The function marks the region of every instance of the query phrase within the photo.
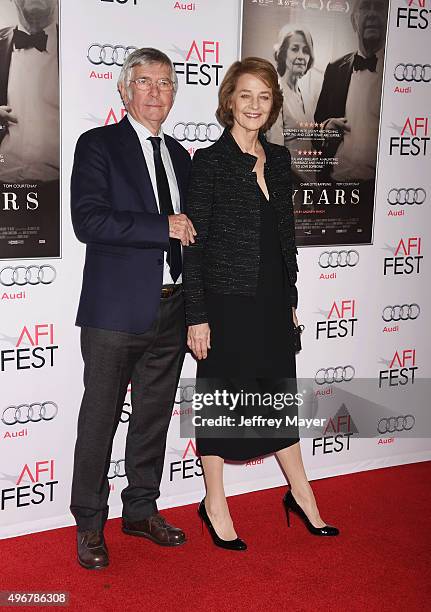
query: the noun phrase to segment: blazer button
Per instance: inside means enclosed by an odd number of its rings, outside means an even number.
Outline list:
[[[163,259],[159,258],[157,261],[158,265],[163,265]]]

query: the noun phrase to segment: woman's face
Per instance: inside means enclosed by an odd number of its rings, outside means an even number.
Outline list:
[[[303,76],[306,72],[308,64],[310,60],[310,50],[302,34],[294,33],[290,39],[288,48],[286,54],[286,72],[290,73],[299,78]]]
[[[239,77],[231,99],[231,108],[235,124],[237,124],[247,130],[256,131],[262,128],[267,121],[272,108],[273,100],[272,91],[262,80],[255,76],[250,74],[245,74]]]

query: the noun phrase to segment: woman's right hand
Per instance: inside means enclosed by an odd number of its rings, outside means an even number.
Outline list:
[[[201,323],[203,324],[192,325],[188,327],[187,345],[198,360],[206,359],[208,354],[208,349],[210,349],[210,328],[208,323]]]

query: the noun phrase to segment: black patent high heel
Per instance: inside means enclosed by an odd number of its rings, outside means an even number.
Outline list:
[[[207,513],[205,505],[205,498],[200,503],[198,509],[198,513],[201,518],[202,524],[202,531],[203,529],[203,523],[205,523],[215,545],[222,548],[230,550],[236,550],[243,551],[247,549],[247,546],[245,542],[239,538],[237,538],[234,540],[224,540],[220,538],[217,534]]]
[[[339,531],[336,527],[328,525],[321,527],[314,527],[303,510],[295,500],[290,489],[284,497],[283,500],[286,512],[288,526],[290,527],[290,523],[289,510],[290,510],[297,514],[302,520],[311,534],[321,536],[334,536],[339,535]]]

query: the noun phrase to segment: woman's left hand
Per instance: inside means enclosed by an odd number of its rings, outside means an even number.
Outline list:
[[[292,306],[292,310],[293,322],[296,328],[297,325],[298,327],[298,319],[296,313],[296,308]]]

